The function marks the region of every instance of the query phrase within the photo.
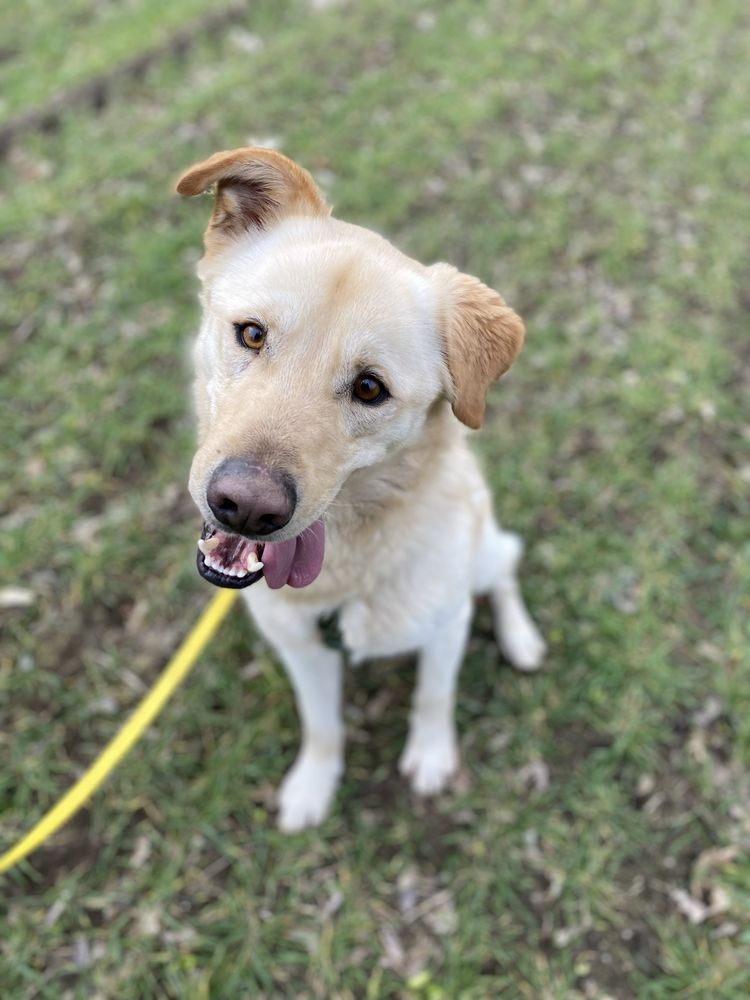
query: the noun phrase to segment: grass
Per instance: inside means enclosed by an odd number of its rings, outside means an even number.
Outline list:
[[[156,5],[140,0],[119,4],[106,0],[70,0],[63,5],[46,3],[42,0],[22,0],[0,12],[0,35],[4,39],[0,64],[0,85],[3,95],[0,101],[0,123],[13,112],[26,110],[42,104],[63,88],[85,83],[100,74],[107,74],[122,61],[164,44],[194,16],[206,13],[209,7],[203,0],[174,0]]]
[[[412,664],[371,664],[347,678],[347,775],[330,819],[320,830],[286,839],[274,830],[273,791],[296,749],[297,723],[285,676],[238,611],[160,720],[84,813],[5,880],[0,905],[0,981],[8,998],[304,997],[345,998],[735,998],[750,992],[749,750],[750,446],[746,213],[750,146],[746,4],[722,0],[712,5],[520,2],[380,3],[253,5],[235,27],[160,60],[138,79],[120,80],[102,111],[72,106],[55,132],[23,134],[0,167],[0,269],[9,286],[4,300],[1,582],[33,591],[32,607],[0,611],[4,636],[0,654],[0,836],[9,844],[57,798],[114,732],[210,595],[191,567],[197,520],[184,488],[192,446],[187,345],[198,316],[193,268],[209,204],[172,198],[171,179],[194,158],[250,140],[273,141],[315,172],[343,217],[376,227],[420,259],[446,259],[496,285],[528,321],[528,346],[510,377],[493,391],[487,425],[477,437],[503,522],[528,538],[524,589],[550,643],[549,663],[537,677],[518,677],[497,660],[486,608],[480,607],[462,676],[459,712],[464,770],[453,791],[430,805],[414,802],[394,770],[405,729]],[[10,7],[2,13],[3,37],[24,53],[2,69],[3,114],[39,104],[56,89],[152,46],[209,5],[83,3]],[[680,891],[717,912],[691,925]]]

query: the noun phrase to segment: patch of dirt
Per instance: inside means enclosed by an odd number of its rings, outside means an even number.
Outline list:
[[[587,726],[582,722],[577,722],[555,731],[555,756],[548,762],[550,773],[550,783],[570,780],[571,775],[596,751],[609,749],[614,741],[609,734],[599,732],[591,726]]]
[[[624,939],[622,930],[618,935],[610,935],[592,930],[585,934],[582,947],[576,956],[576,965],[587,969],[579,978],[577,984],[586,995],[600,996],[602,992],[619,1000],[629,1000],[638,996],[628,981],[636,971],[649,978],[663,973],[657,936],[645,921],[635,918],[627,929]],[[599,991],[593,993],[592,986]]]

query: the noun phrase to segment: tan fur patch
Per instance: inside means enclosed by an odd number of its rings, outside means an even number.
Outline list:
[[[523,321],[505,302],[501,296],[474,277],[462,273],[450,265],[440,263],[432,267],[439,288],[443,289],[443,314],[441,318],[441,331],[447,363],[454,389],[452,401],[454,414],[468,427],[476,429],[481,426],[484,414],[486,393],[490,385],[509,368],[521,348],[524,338]]]
[[[190,168],[177,180],[176,192],[184,196],[195,196],[216,185],[213,213],[203,237],[207,253],[224,249],[226,245],[243,232],[255,228],[266,228],[269,223],[291,215],[327,216],[330,210],[309,173],[297,164],[273,150],[249,147],[216,153]]]
[[[334,307],[344,299],[345,299],[356,282],[355,265],[353,261],[347,261],[332,274],[329,283],[328,297],[330,305]]]

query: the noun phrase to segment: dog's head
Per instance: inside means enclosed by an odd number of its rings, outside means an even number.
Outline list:
[[[523,324],[497,293],[445,263],[425,267],[406,257],[375,233],[335,220],[308,172],[272,150],[248,148],[218,153],[187,171],[177,183],[178,194],[193,196],[214,188],[214,208],[205,233],[205,254],[199,265],[204,313],[195,353],[199,444],[190,475],[190,491],[206,522],[197,565],[205,577],[223,586],[245,586],[259,578],[261,558],[269,586],[305,586],[319,573],[323,557],[323,515],[353,471],[379,463],[398,450],[414,444],[439,399],[449,399],[456,417],[471,428],[481,426],[487,387],[509,367],[523,342]]]

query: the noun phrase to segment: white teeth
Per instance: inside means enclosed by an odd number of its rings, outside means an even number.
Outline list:
[[[251,549],[246,558],[247,570],[243,566],[226,568],[220,559],[211,557],[211,553],[221,545],[219,537],[212,537],[207,539],[198,539],[197,545],[204,558],[205,565],[219,573],[229,577],[242,578],[263,569],[264,563],[258,559],[256,549]]]
[[[204,561],[206,566],[226,576],[241,578],[247,576],[247,571],[242,567],[227,567],[220,561],[212,556],[208,553],[204,552],[199,541],[199,546],[204,555]],[[254,565],[251,569],[252,572],[256,567],[261,568],[263,564],[258,562],[257,557],[254,561]],[[215,545],[210,547],[215,548]]]
[[[220,544],[220,540],[216,537],[208,539],[199,539],[197,543],[198,548],[205,557],[215,549]]]
[[[248,571],[252,573],[257,571],[263,568],[263,562],[259,561],[255,551],[251,551],[246,558],[246,563]]]

